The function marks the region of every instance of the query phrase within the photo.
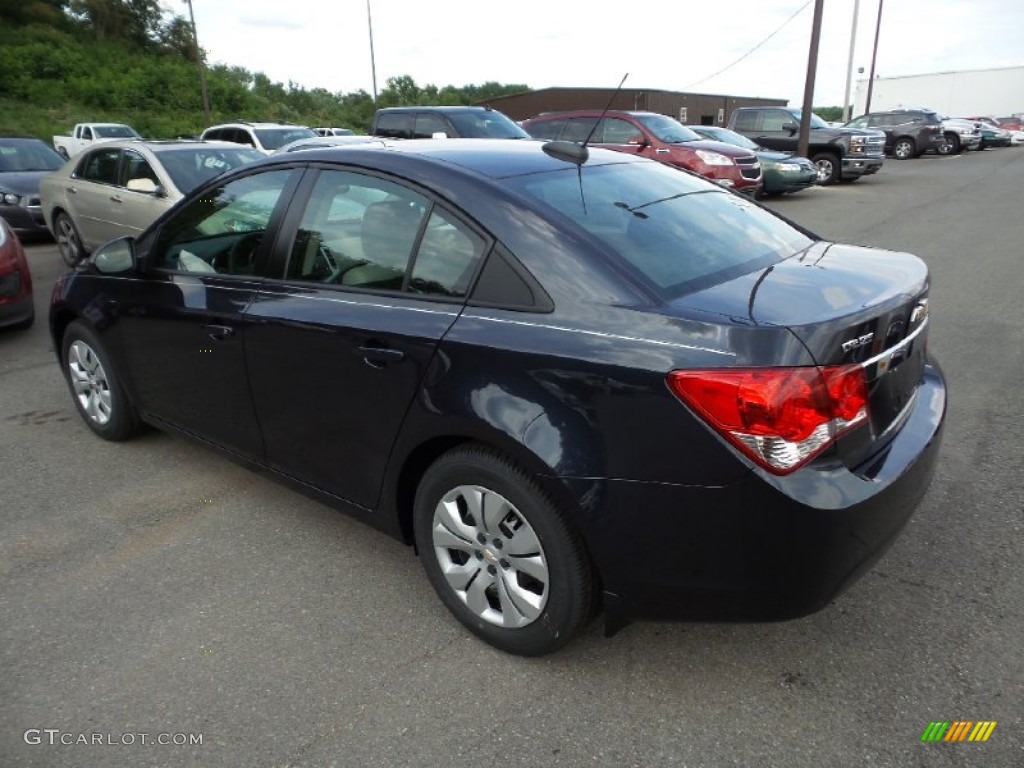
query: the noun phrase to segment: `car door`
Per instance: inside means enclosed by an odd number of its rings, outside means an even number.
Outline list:
[[[66,200],[69,212],[87,249],[91,249],[117,236],[120,232],[117,221],[118,199],[118,169],[121,153],[120,148],[100,146],[84,153],[67,186]]]
[[[776,109],[765,109],[759,112],[759,122],[754,139],[756,143],[768,148],[793,152],[797,149],[799,137],[799,130],[797,118],[786,110]]]
[[[630,121],[615,117],[604,117],[601,121],[592,138],[593,144],[624,152],[654,159],[661,159],[670,154],[670,150],[661,146],[658,140]]]
[[[269,466],[305,483],[369,509],[376,506],[388,456],[406,412],[442,338],[460,314],[471,279],[487,247],[486,239],[453,213],[404,183],[354,170],[324,169],[303,181],[309,190],[305,204],[290,211],[276,257],[284,264],[284,280],[262,283],[247,314],[246,350],[251,386],[265,441]]]
[[[139,408],[152,417],[239,454],[262,460],[263,444],[248,385],[243,341],[247,330],[245,312],[266,272],[270,243],[302,170],[276,169],[252,173],[209,188],[182,208],[139,246],[145,276],[118,298],[119,335]]]

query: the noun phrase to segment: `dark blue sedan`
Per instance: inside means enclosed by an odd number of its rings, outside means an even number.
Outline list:
[[[917,507],[933,475],[947,402],[943,374],[927,352],[929,272],[913,255],[828,243],[724,188],[656,162],[554,142],[430,140],[291,153],[236,169],[193,192],[136,239],[113,240],[55,285],[49,321],[61,368],[83,421],[102,438],[123,441],[148,424],[196,438],[414,545],[441,600],[463,625],[497,648],[529,656],[563,646],[601,609],[609,632],[636,617],[763,620],[800,616],[822,608],[879,557]]]

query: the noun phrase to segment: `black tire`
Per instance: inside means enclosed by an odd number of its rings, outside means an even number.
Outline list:
[[[841,162],[838,156],[829,152],[822,152],[810,158],[811,162],[817,167],[818,171],[817,184],[822,185],[828,185],[836,183],[841,178]]]
[[[944,140],[936,149],[937,154],[942,155],[952,155],[960,153],[962,149],[959,137],[953,133],[945,133]]]
[[[57,151],[65,161],[69,159],[69,155],[65,147],[58,147]]]
[[[426,471],[417,490],[414,511],[414,536],[428,578],[443,603],[462,624],[486,642],[503,651],[524,656],[536,656],[552,652],[567,644],[592,616],[595,592],[590,564],[581,537],[564,514],[523,470],[496,452],[481,446],[464,446],[445,453]]]
[[[104,346],[95,332],[82,321],[74,321],[66,329],[62,340],[61,351],[62,369],[77,410],[88,427],[101,438],[112,441],[121,441],[129,439],[141,431],[141,423],[136,410],[127,397],[122,383]]]
[[[917,150],[915,142],[911,139],[907,138],[900,138],[892,145],[892,154],[895,159],[900,160],[904,160],[913,158],[917,156]]]
[[[67,213],[61,212],[55,217],[54,227],[58,250],[66,265],[70,267],[76,266],[86,255],[79,232],[73,221]]]

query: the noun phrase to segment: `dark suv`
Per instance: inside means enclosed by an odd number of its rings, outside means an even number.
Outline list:
[[[757,157],[752,151],[721,142],[707,139],[672,118],[658,113],[636,111],[595,110],[548,113],[524,121],[523,126],[533,138],[582,142],[590,136],[590,144],[651,158],[698,174],[723,186],[745,194],[756,196],[762,185],[762,169]]]
[[[504,139],[529,138],[528,134],[504,114],[489,107],[457,106],[412,106],[378,109],[375,114],[370,132],[372,136],[396,139],[429,138],[489,138]]]
[[[929,150],[939,151],[945,141],[941,117],[931,110],[917,109],[899,109],[866,114],[855,119],[846,125],[851,128],[882,130],[886,135],[885,150],[898,160],[902,160],[916,157]]]

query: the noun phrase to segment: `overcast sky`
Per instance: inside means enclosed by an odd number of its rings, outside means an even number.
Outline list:
[[[522,83],[534,88],[557,86],[614,87],[627,71],[629,87],[783,98],[798,106],[802,100],[814,4],[805,0],[666,0],[612,3],[539,0],[499,2],[492,0],[370,0],[378,89],[392,76],[409,75],[420,85],[466,85],[487,82]],[[372,92],[366,0],[193,0],[200,45],[208,51],[208,60],[262,72],[275,81],[345,93],[361,89]],[[955,70],[1024,65],[1024,0],[884,0],[876,74],[883,77]],[[825,0],[814,105],[842,104],[855,0]],[[853,79],[868,77],[879,0],[860,0]],[[796,12],[796,16],[763,45],[734,66],[716,75],[763,41]],[[163,0],[164,7],[187,15],[187,7],[179,0]]]

